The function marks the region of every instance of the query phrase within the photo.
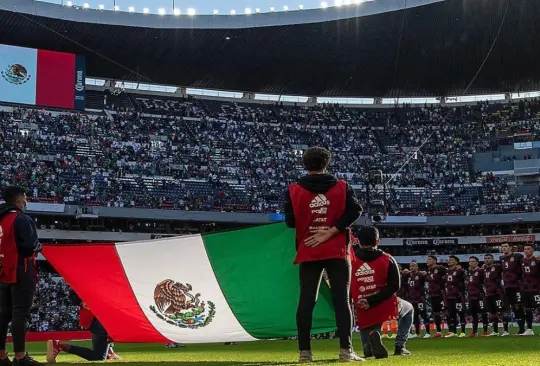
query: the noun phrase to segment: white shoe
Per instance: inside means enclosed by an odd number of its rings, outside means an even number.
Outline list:
[[[522,334],[520,335],[522,336],[534,336],[534,331],[532,329],[528,329]]]
[[[501,336],[503,337],[508,336],[510,336],[510,333],[505,331],[504,331]]]
[[[418,335],[414,333],[413,334],[409,334],[408,340],[409,339],[413,339],[418,338]]]
[[[458,335],[456,333],[450,332],[446,334],[445,337],[446,338],[451,338],[458,337]]]
[[[423,337],[424,339],[428,339],[432,337],[431,336],[429,333],[426,333]]]
[[[499,335],[499,333],[493,332],[489,334],[488,337],[500,336]]]

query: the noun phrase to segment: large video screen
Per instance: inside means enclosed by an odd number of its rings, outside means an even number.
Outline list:
[[[85,56],[5,45],[0,45],[0,101],[14,103],[71,109],[85,110],[85,85],[86,73]]]

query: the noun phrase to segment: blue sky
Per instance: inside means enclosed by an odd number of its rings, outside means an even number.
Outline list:
[[[261,12],[269,12],[271,7],[278,11],[284,11],[284,6],[288,6],[290,10],[297,10],[299,5],[303,5],[305,9],[321,7],[321,2],[325,1],[330,5],[334,5],[336,0],[175,0],[175,7],[179,9],[182,14],[186,14],[188,8],[194,8],[197,14],[212,14],[215,9],[219,10],[219,14],[229,14],[232,9],[236,10],[236,14],[240,14],[244,13],[246,8],[250,8],[253,13],[259,8]],[[173,5],[173,0],[116,0],[116,5],[120,7],[120,10],[128,11],[129,7],[134,7],[136,12],[142,12],[144,8],[148,8],[151,13],[157,13],[159,8],[165,8],[168,14],[172,13]],[[81,6],[87,2],[91,8],[96,8],[102,3],[107,9],[113,9],[114,0],[72,0],[72,4]],[[41,0],[48,2],[60,4],[68,0]],[[350,3],[355,1],[349,0],[337,0],[338,3]]]

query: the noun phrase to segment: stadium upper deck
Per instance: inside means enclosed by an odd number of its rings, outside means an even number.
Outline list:
[[[276,21],[256,24],[249,20],[264,15],[225,17],[232,20],[229,27],[216,27],[217,20],[204,21],[204,16],[178,19],[179,27],[174,27],[174,15],[159,16],[138,14],[107,15],[88,9],[70,9],[56,5],[33,2],[33,12],[18,12],[27,1],[4,0],[0,11],[1,41],[8,44],[86,54],[88,62],[88,75],[114,79],[123,79],[204,88],[314,96],[439,96],[535,90],[539,89],[540,71],[535,64],[540,57],[540,2],[497,0],[467,2],[452,0],[371,15],[344,9],[349,17],[324,21],[319,17],[317,21],[301,24],[283,25],[293,12],[269,15]],[[114,16],[131,17],[133,26],[119,25],[109,20]],[[487,60],[474,82],[466,89],[488,54]],[[79,11],[79,21],[67,20],[69,14]],[[57,7],[57,11],[41,12],[42,6]],[[156,19],[156,27],[149,25],[149,19]],[[308,11],[323,14],[330,9]],[[7,3],[20,5],[10,8]],[[99,25],[100,16],[105,18]]]

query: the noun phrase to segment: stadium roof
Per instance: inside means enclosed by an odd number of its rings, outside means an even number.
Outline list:
[[[302,24],[201,29],[192,26],[187,28],[160,28],[104,24],[68,20],[20,13],[15,9],[0,5],[0,43],[83,54],[87,56],[88,76],[203,88],[247,91],[278,94],[329,96],[435,96],[462,95],[489,53],[487,60],[466,94],[540,90],[540,36],[540,2],[523,0],[482,0],[474,1],[448,0],[427,5],[364,16]],[[135,17],[146,17],[141,14],[125,14]]]

